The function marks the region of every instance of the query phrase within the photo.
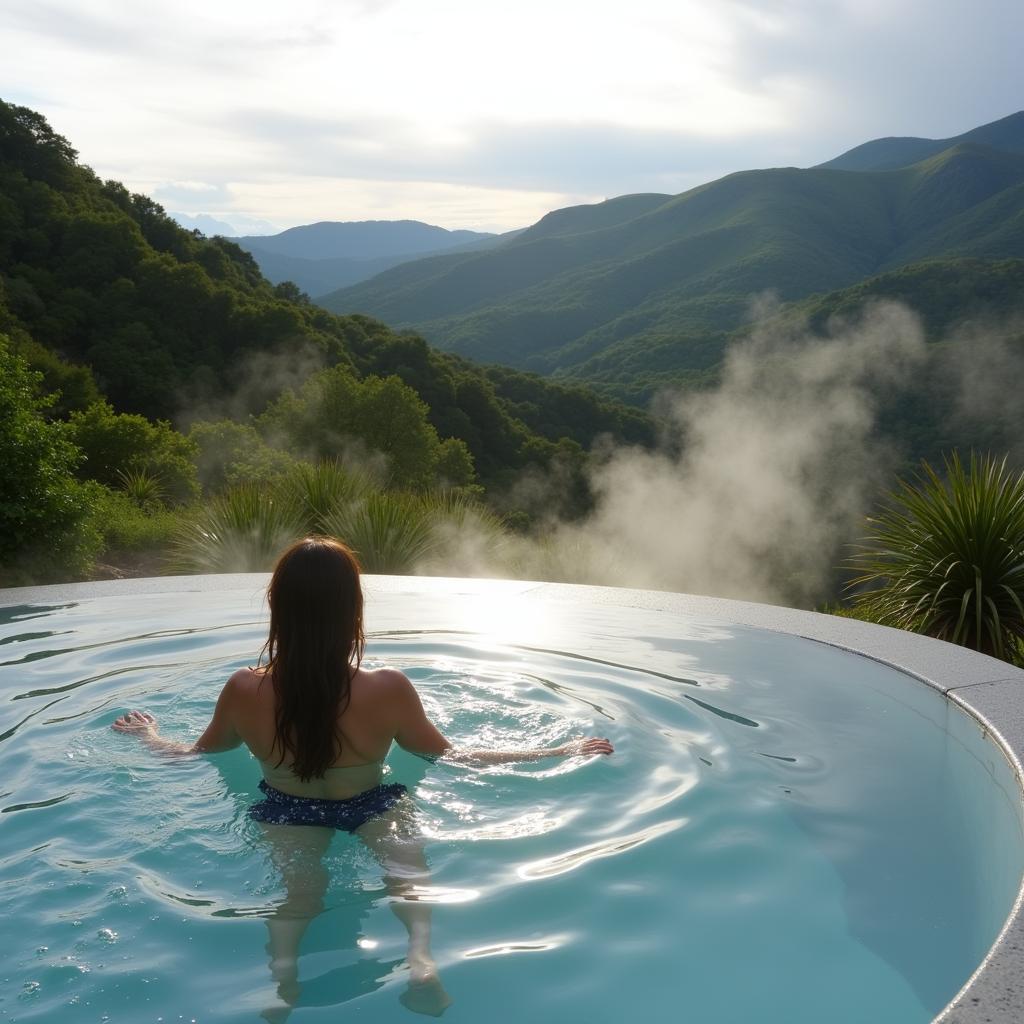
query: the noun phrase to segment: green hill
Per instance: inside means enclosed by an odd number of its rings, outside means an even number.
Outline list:
[[[652,443],[651,420],[634,409],[600,399],[586,388],[490,372],[364,316],[339,317],[303,299],[293,286],[268,283],[252,257],[231,240],[204,237],[178,227],[157,204],[97,175],[77,162],[75,150],[34,111],[0,102],[0,332],[45,378],[46,390],[63,392],[55,412],[64,416],[104,395],[118,411],[177,420],[191,410],[228,410],[238,417],[260,412],[269,400],[319,367],[344,365],[359,377],[397,375],[428,404],[430,420],[440,437],[464,440],[483,483],[503,482],[528,463],[550,459],[569,441],[587,449],[596,434],[607,433],[633,443]]]
[[[912,165],[894,170],[851,171],[828,167],[740,172],[677,196],[637,195],[555,212],[512,239],[484,252],[445,255],[408,263],[319,300],[337,312],[364,312],[401,327],[413,327],[438,346],[480,360],[598,383],[634,399],[647,393],[650,380],[699,380],[719,361],[725,342],[748,318],[752,296],[771,290],[785,303],[846,288],[870,277],[911,263],[962,258],[998,260],[1024,257],[1024,113],[972,132]]]

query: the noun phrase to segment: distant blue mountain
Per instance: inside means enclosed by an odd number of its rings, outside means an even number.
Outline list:
[[[449,230],[417,221],[322,222],[294,227],[274,235],[237,237],[233,240],[252,254],[266,277],[275,283],[290,279],[311,295],[318,295],[358,283],[399,264],[428,255],[484,249],[504,236],[466,230]]]

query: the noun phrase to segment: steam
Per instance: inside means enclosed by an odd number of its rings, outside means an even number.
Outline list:
[[[232,384],[227,390],[212,382],[205,388],[198,382],[194,382],[191,392],[179,394],[177,421],[178,428],[186,431],[195,422],[229,419],[238,422],[245,422],[249,416],[263,411],[269,402],[287,390],[297,390],[313,373],[329,365],[323,349],[310,340],[299,340],[292,347],[251,352],[245,355],[234,368]]]
[[[790,328],[762,326],[728,353],[719,386],[706,394],[661,395],[658,405],[669,426],[659,449],[613,448],[597,456],[591,482],[597,498],[595,511],[581,524],[551,519],[539,532],[540,540],[515,543],[506,563],[517,576],[683,591],[772,602],[811,604],[826,592],[844,542],[853,537],[870,498],[892,468],[895,456],[874,435],[877,405],[883,396],[904,384],[927,355],[918,317],[904,307],[889,303],[869,307],[859,321],[835,326],[823,337]],[[482,574],[495,574],[498,553],[478,566]],[[467,536],[466,544],[480,551],[480,540]]]
[[[943,368],[948,390],[955,396],[953,405],[958,425],[964,425],[976,434],[981,427],[992,450],[1007,453],[1018,463],[1024,459],[1024,390],[1019,386],[1024,377],[1024,323],[1018,321],[1010,323],[966,326],[954,331],[944,348]]]
[[[781,316],[767,299],[754,310],[755,328],[726,354],[718,386],[704,392],[662,393],[654,406],[665,430],[655,450],[598,444],[589,463],[589,483],[597,502],[584,522],[568,520],[566,494],[574,481],[573,466],[556,460],[546,473],[525,473],[506,498],[511,506],[530,511],[536,527],[528,537],[502,531],[489,515],[465,514],[436,526],[437,544],[415,571],[443,575],[505,576],[672,590],[808,607],[835,596],[836,569],[846,558],[848,544],[859,536],[864,516],[907,461],[883,429],[890,417],[913,424],[923,408],[938,406],[947,435],[938,441],[948,451],[962,435],[991,440],[991,449],[1024,456],[1024,395],[1014,386],[1024,371],[1024,344],[1019,326],[960,327],[941,342],[927,345],[918,316],[902,304],[885,302],[867,306],[858,319],[833,323],[820,335]],[[296,386],[322,364],[319,352],[259,357],[242,369],[236,393],[215,414],[240,418],[261,404],[267,380]],[[343,461],[381,480],[387,467],[374,464],[374,454],[339,437]]]

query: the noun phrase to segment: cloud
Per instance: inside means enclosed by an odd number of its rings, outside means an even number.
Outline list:
[[[263,108],[228,111],[218,122],[219,130],[235,135],[240,145],[260,157],[253,170],[382,181],[433,181],[493,188],[559,192],[570,182],[576,191],[594,195],[666,189],[677,192],[732,170],[742,160],[749,142],[700,136],[677,131],[653,131],[597,121],[562,124],[548,121],[523,123],[479,122],[466,126],[458,138],[437,142],[423,138],[422,128],[409,120],[335,119],[324,116],[283,114]],[[765,157],[784,154],[771,143],[766,143]]]
[[[786,0],[768,5],[758,0],[725,0],[736,35],[732,73],[748,87],[783,94],[791,118],[785,134],[800,133],[801,162],[819,163],[874,137],[906,135],[946,138],[1014,112],[1024,94],[1024,67],[1012,42],[1024,36],[1024,6],[1014,0],[986,0],[980,5],[929,2],[925,0]]]
[[[515,207],[523,209],[531,192],[595,198],[635,191],[679,191],[732,170],[761,166],[815,164],[874,136],[893,134],[951,135],[1007,113],[1007,97],[1021,96],[1024,78],[1016,42],[1024,28],[1024,7],[1006,0],[987,0],[981,12],[966,5],[874,0],[637,0],[628,11],[607,2],[525,0],[511,8],[456,0],[438,7],[407,0],[297,0],[286,7],[267,0],[124,4],[13,0],[0,8],[5,47],[0,94],[42,110],[100,174],[137,186],[186,181],[230,182],[238,199],[253,183],[282,182],[291,210],[313,179],[332,179],[346,208],[376,180],[408,207],[420,182],[492,192],[486,222],[511,227],[523,223],[498,205],[516,193]],[[285,223],[278,209],[243,207],[245,215]],[[296,217],[305,223],[325,215],[310,202]]]
[[[173,181],[158,184],[149,189],[149,195],[158,202],[166,206],[175,205],[182,205],[193,208],[200,206],[211,208],[230,203],[231,195],[227,186],[222,183],[191,181]]]

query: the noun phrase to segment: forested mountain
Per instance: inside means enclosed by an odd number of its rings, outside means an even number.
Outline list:
[[[273,283],[292,281],[308,294],[315,296],[360,282],[403,262],[448,251],[472,251],[492,246],[500,239],[498,235],[464,230],[450,230],[416,221],[323,222],[300,226],[272,235],[236,237],[232,240],[254,256],[263,274]]]
[[[786,303],[851,287],[868,278],[918,262],[960,259],[1000,260],[1024,258],[1024,115],[1016,115],[963,136],[911,165],[893,170],[781,169],[740,172],[676,196],[640,195],[554,212],[514,238],[484,252],[446,255],[411,262],[319,300],[331,310],[372,314],[398,326],[415,326],[432,343],[477,359],[594,382],[622,396],[643,401],[657,381],[699,379],[716,366],[730,337],[747,319],[752,297],[769,289]]]
[[[62,393],[54,412],[64,416],[105,396],[117,411],[171,419],[198,407],[231,409],[236,415],[257,414],[285,385],[294,386],[315,369],[342,365],[358,379],[396,375],[425,402],[437,435],[465,442],[483,483],[501,481],[531,461],[545,462],[566,442],[587,448],[596,434],[607,432],[633,442],[650,443],[654,428],[643,413],[598,399],[592,392],[484,370],[459,358],[431,350],[419,337],[396,334],[382,323],[362,316],[339,317],[302,299],[291,285],[273,286],[263,277],[254,259],[236,243],[222,238],[206,239],[175,224],[158,205],[112,181],[103,182],[77,161],[75,151],[34,111],[0,102],[0,335],[6,335],[17,353],[45,375],[46,389]],[[237,389],[247,382],[242,408]]]

